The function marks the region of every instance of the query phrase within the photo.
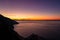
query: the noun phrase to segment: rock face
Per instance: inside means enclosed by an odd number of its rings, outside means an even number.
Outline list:
[[[37,35],[33,34],[32,34],[28,37],[24,39],[27,40],[46,40],[46,39]]]

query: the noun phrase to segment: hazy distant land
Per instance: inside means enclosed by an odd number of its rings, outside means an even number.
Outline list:
[[[38,20],[26,19],[14,19],[12,20],[21,21],[60,21],[60,19],[52,20]]]

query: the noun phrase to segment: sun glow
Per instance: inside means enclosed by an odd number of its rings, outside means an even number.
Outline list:
[[[60,17],[52,16],[42,15],[38,16],[40,15],[32,15],[24,14],[26,15],[20,14],[16,14],[18,13],[14,14],[1,14],[4,15],[6,17],[10,18],[11,19],[22,20],[58,20],[56,19],[60,20]]]

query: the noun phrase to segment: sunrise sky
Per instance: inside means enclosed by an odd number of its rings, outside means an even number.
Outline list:
[[[58,0],[0,0],[0,14],[1,14],[12,19],[26,19],[39,20],[53,20],[57,19],[60,20],[60,1]]]

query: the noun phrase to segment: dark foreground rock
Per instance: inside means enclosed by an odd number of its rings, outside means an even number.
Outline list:
[[[23,38],[23,37],[17,34],[18,33],[13,30],[14,28],[14,26],[12,26],[19,23],[14,20],[8,19],[10,18],[4,17],[4,16],[0,14],[0,40],[22,40]]]
[[[33,34],[28,37],[24,39],[26,40],[46,40],[46,39],[37,35]]]

